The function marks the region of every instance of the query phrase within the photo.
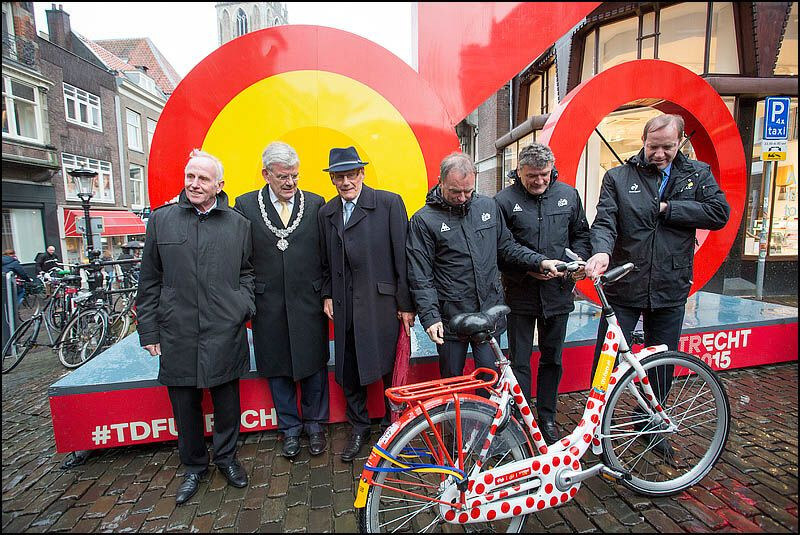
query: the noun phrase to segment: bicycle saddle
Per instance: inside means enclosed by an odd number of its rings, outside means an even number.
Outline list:
[[[510,307],[503,305],[497,305],[484,312],[458,314],[451,319],[449,325],[450,329],[463,341],[468,339],[478,343],[487,341],[493,336],[497,329],[498,325],[510,311]]]

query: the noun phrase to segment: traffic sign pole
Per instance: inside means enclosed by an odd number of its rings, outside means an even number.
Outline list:
[[[762,202],[762,219],[759,242],[759,252],[757,265],[756,284],[756,299],[762,300],[763,296],[763,291],[766,260],[768,249],[768,240],[770,216],[771,185],[773,176],[776,176],[777,166],[777,162],[765,162],[763,169],[763,176],[762,191],[763,195]]]

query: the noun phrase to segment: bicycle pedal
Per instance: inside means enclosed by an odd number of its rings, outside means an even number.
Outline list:
[[[632,478],[631,474],[627,472],[615,470],[607,467],[603,467],[600,472],[600,476],[609,481],[616,483],[620,481],[630,481]]]

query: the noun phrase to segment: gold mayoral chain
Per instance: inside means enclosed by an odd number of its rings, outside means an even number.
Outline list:
[[[300,196],[300,203],[298,212],[296,217],[292,224],[287,229],[278,229],[271,223],[267,215],[263,198],[263,187],[258,194],[258,201],[262,217],[267,227],[275,236],[279,238],[276,245],[279,250],[284,251],[288,248],[289,244],[286,238],[297,228],[304,214],[304,196],[303,191],[298,189]]]

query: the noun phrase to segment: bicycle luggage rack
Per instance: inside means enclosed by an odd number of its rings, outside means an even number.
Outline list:
[[[415,402],[446,394],[454,394],[468,390],[472,390],[480,388],[490,388],[496,383],[498,376],[497,371],[486,368],[477,368],[471,374],[429,381],[416,384],[393,387],[386,390],[386,394],[389,399],[397,404]],[[479,374],[489,375],[490,379],[485,380],[477,379]]]

